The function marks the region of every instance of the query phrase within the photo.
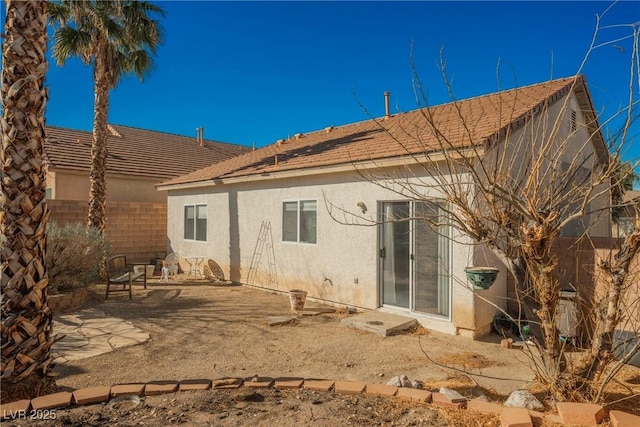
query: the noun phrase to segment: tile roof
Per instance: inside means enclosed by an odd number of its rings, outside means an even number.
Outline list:
[[[361,161],[386,159],[438,150],[439,144],[421,109],[386,117],[373,119],[299,135],[225,161],[164,182],[159,185],[186,184],[228,178],[291,170],[299,170],[323,166],[346,164]],[[540,109],[547,102],[553,102],[570,91],[574,84],[586,92],[583,76],[574,76],[528,86],[441,105],[430,109],[435,125],[455,147],[464,147],[472,144],[483,144],[511,125],[516,126],[521,125],[524,119]]]
[[[156,178],[160,181],[176,177],[246,152],[251,151],[251,147],[205,140],[202,147],[195,137],[189,137],[117,125],[109,125],[107,168],[107,173],[111,173]],[[90,171],[92,132],[46,126],[45,154],[47,163],[50,168],[82,171]]]

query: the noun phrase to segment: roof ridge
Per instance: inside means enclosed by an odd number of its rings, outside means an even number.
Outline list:
[[[113,123],[108,123],[107,126],[113,128],[116,126],[122,128],[136,130],[158,134],[186,138],[193,138],[194,140],[197,138],[186,135],[163,131],[147,129],[140,127],[124,125]],[[92,130],[88,130],[78,129],[68,127],[58,126],[47,123],[45,128],[52,128],[60,130],[85,133],[92,134]],[[221,141],[210,139],[204,139],[205,142],[209,143],[220,144],[230,146],[246,148],[250,148],[252,147],[244,144]],[[117,136],[112,134],[110,132],[110,136]]]
[[[479,98],[483,98],[525,89],[561,81],[562,80],[572,80],[577,81],[584,76],[579,74],[571,76],[558,78],[544,81],[523,86],[517,86],[510,89],[499,90],[488,93],[460,99],[454,99],[438,104],[421,106],[417,108],[399,112],[390,116],[392,117],[413,112],[427,108],[434,108],[441,107],[458,102],[465,102],[474,100]],[[295,134],[301,134],[305,136],[319,132],[322,132],[329,128],[333,130],[347,126],[355,125],[372,121],[381,121],[387,119],[387,116],[376,116],[370,115],[369,118],[353,122],[336,125],[330,125],[320,129],[298,132]],[[278,141],[295,141],[297,138],[283,138],[277,141],[255,149],[259,150],[266,147],[278,144]]]
[[[558,82],[562,80],[572,80],[577,81],[583,76],[579,74],[571,76],[553,79],[527,85],[521,86],[516,86],[510,89],[499,90],[492,92],[471,97],[454,100],[441,104],[430,106],[434,107],[443,106],[455,102],[469,101],[474,99],[488,97],[500,94],[504,94],[537,86],[541,86],[547,84]]]
[[[192,138],[196,141],[196,137],[164,131],[146,129],[141,127],[131,126],[113,123],[109,126],[115,126],[123,128],[136,130],[161,134],[186,138]],[[251,148],[250,146],[238,143],[234,143],[215,140],[205,138],[204,141],[206,142],[220,144],[245,147]]]

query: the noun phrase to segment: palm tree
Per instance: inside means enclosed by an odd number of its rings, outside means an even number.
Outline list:
[[[46,94],[44,84],[46,69],[47,35],[46,31],[47,1],[22,1],[6,0],[5,36],[2,48],[2,132],[0,207],[2,211],[0,218],[1,301],[1,399],[3,403],[48,392],[55,384],[48,374],[52,363],[51,351],[52,339],[51,335],[52,313],[47,304],[48,273],[44,263],[46,240],[45,230],[49,213],[45,196],[45,171],[43,160]]]
[[[66,60],[73,56],[79,57],[86,65],[92,66],[94,83],[94,114],[91,162],[88,225],[95,227],[103,233],[105,224],[107,140],[108,126],[109,91],[116,86],[123,75],[136,75],[142,80],[153,70],[153,58],[162,39],[162,30],[158,21],[150,17],[151,13],[165,14],[162,9],[146,1],[118,0],[64,0],[60,2],[51,2],[49,10],[49,18],[56,28],[54,35],[53,57],[57,60],[58,65],[63,65]]]

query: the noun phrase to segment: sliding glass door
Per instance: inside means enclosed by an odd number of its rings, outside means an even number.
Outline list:
[[[383,304],[391,305],[408,309],[410,308],[409,301],[410,296],[409,292],[411,271],[410,266],[410,224],[409,220],[410,206],[408,202],[391,202],[383,204],[384,220],[381,224],[382,230],[381,235],[382,239],[380,253],[382,268],[382,290]]]
[[[382,305],[394,307],[427,314],[449,317],[450,309],[449,242],[449,228],[446,224],[446,218],[439,204],[435,202],[407,202],[381,202],[381,211],[382,219],[380,227],[379,251],[380,257],[380,276]],[[440,224],[434,229],[426,224]]]

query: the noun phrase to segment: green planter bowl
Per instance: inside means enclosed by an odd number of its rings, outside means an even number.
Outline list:
[[[495,281],[499,272],[499,269],[491,267],[468,267],[464,269],[468,280],[472,284],[474,289],[479,290],[485,290],[489,288]]]

